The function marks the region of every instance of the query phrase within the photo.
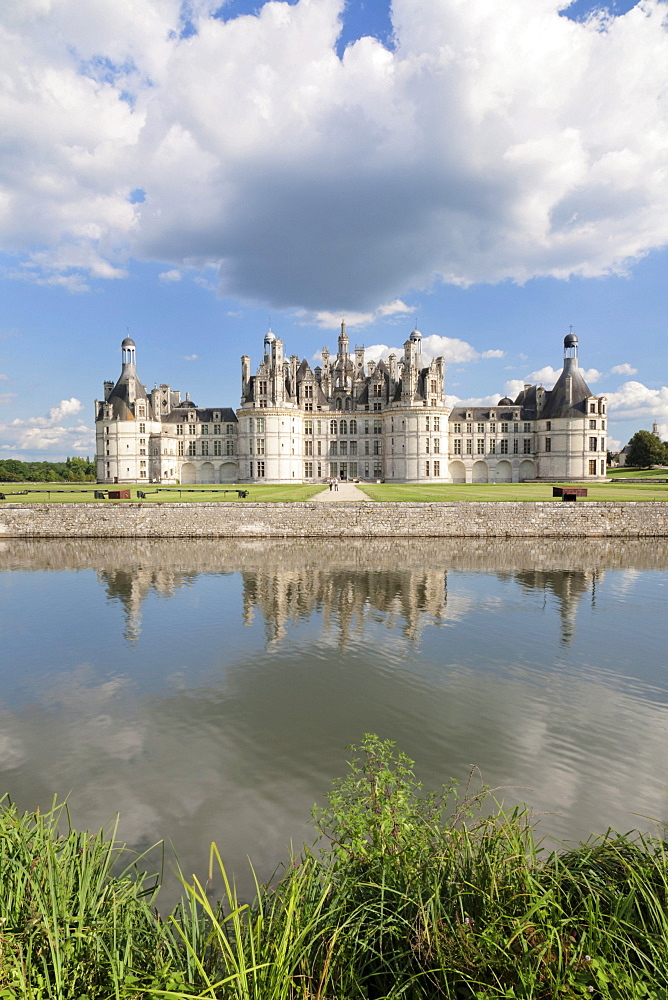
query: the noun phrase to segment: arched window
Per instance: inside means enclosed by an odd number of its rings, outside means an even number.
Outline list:
[[[336,435],[337,431],[337,421],[335,420],[331,420],[330,423],[330,432],[332,435]]]
[[[349,429],[349,433],[352,435],[357,434],[357,423],[356,419],[351,419],[350,422]]]
[[[340,411],[342,408],[342,402],[340,398],[337,398],[336,403],[336,409]]]
[[[341,420],[340,423],[340,434],[342,435],[346,435],[347,433],[347,421],[345,420]]]
[[[346,398],[345,403],[345,411],[349,411],[351,407],[351,403],[350,398]]]

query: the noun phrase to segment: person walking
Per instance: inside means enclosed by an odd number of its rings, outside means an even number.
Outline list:
[[[329,491],[331,492],[333,489],[333,481],[330,477],[329,482]]]

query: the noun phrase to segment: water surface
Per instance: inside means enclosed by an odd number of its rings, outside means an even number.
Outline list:
[[[509,803],[524,799],[537,814],[544,834],[574,840],[611,825],[624,830],[668,819],[667,541],[402,539],[261,541],[203,540],[117,541],[84,539],[0,542],[0,787],[24,808],[49,805],[53,795],[68,796],[75,824],[97,828],[119,811],[121,837],[141,849],[164,837],[172,842],[186,871],[203,874],[212,838],[246,885],[244,858],[250,854],[261,876],[268,876],[291,843],[313,838],[307,822],[312,804],[345,768],[346,746],[370,731],[394,740],[417,762],[417,772],[431,788],[453,777],[464,783],[473,764]]]

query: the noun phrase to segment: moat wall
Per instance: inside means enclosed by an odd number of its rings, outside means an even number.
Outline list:
[[[106,503],[90,504],[8,503],[0,507],[0,537],[39,538],[88,537],[109,538],[196,537],[276,538],[323,537],[335,538],[360,537],[668,537],[668,502],[445,502],[423,503],[398,502],[194,503]]]

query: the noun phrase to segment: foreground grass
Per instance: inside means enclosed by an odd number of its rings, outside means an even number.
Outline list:
[[[526,482],[518,484],[505,483],[493,484],[436,484],[432,485],[398,484],[360,484],[360,488],[372,499],[378,501],[409,501],[413,502],[458,501],[477,501],[562,502],[560,498],[552,497],[552,484]],[[586,498],[579,498],[578,503],[590,501],[668,501],[668,484],[646,484],[629,481],[610,482],[575,484],[586,486],[588,493]]]
[[[668,981],[668,862],[665,839],[612,833],[568,851],[543,850],[525,811],[504,811],[484,790],[458,797],[453,787],[425,797],[413,777],[412,763],[389,743],[368,735],[353,757],[347,777],[334,784],[326,808],[313,811],[322,844],[288,860],[279,879],[258,889],[253,903],[240,902],[215,846],[211,848],[210,870],[221,873],[226,896],[219,905],[210,902],[205,885],[196,880],[185,887],[185,900],[164,920],[153,910],[154,892],[135,864],[122,868],[130,854],[113,844],[113,835],[74,833],[63,810],[21,815],[6,801],[0,815],[0,856],[4,886],[0,899],[0,997],[65,1000],[210,997],[225,1000],[481,1000],[597,997],[607,1000],[666,1000]]]
[[[223,486],[180,487],[130,486],[131,500],[94,500],[94,484],[55,484],[0,484],[0,491],[6,494],[7,499],[0,504],[12,502],[89,503],[101,504],[138,502],[137,489],[147,493],[141,503],[189,502],[292,502],[309,500],[327,488],[324,484],[295,484]],[[522,501],[562,502],[552,496],[552,484],[525,483],[519,484],[470,484],[462,485],[370,484],[360,483],[359,487],[374,501],[390,501],[430,502],[439,501]],[[585,501],[668,501],[668,484],[634,483],[632,478],[618,477],[609,483],[586,484],[589,493]],[[233,490],[238,488],[248,490],[248,497],[240,499],[235,492],[221,492],[226,489]]]
[[[138,502],[137,490],[145,492],[147,496],[140,501],[149,503],[182,502],[291,502],[309,499],[326,488],[324,484],[311,485],[307,484],[247,485],[226,484],[207,486],[158,487],[150,484],[142,486],[117,485],[116,489],[130,489],[131,500],[95,500],[94,491],[109,488],[92,484],[67,484],[9,483],[0,485],[0,492],[6,493],[6,502],[44,502],[91,503],[101,504]],[[249,495],[245,498],[239,498],[235,490],[247,490]]]

